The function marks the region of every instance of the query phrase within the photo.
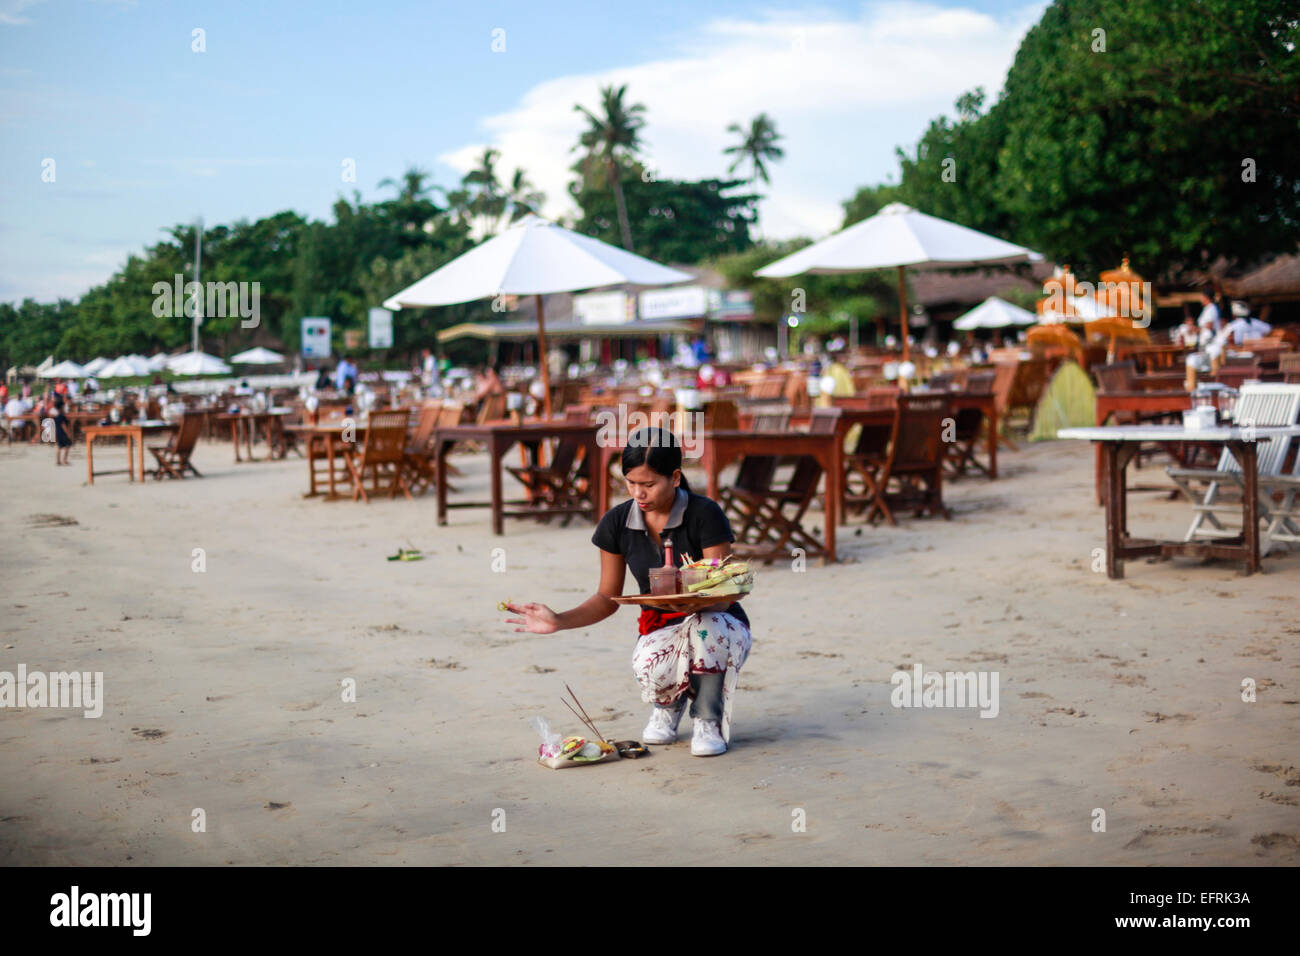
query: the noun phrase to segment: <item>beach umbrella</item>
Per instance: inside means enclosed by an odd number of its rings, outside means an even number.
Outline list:
[[[920,212],[902,203],[891,203],[871,217],[768,265],[754,273],[760,277],[783,278],[804,274],[845,274],[884,268],[897,268],[904,362],[909,360],[908,326],[904,269],[909,268],[955,268],[1012,264],[1037,258],[1037,254],[1026,248]]]
[[[542,295],[627,283],[639,285],[666,285],[689,281],[692,277],[587,236],[573,232],[535,215],[527,215],[515,225],[450,262],[382,303],[387,308],[442,306],[504,295],[536,295],[541,379],[545,390],[544,407],[547,417],[550,413],[550,392]]]
[[[55,363],[52,355],[50,355],[36,367],[37,376],[41,375],[49,369],[53,367]]]
[[[995,296],[991,296],[979,305],[954,321],[953,328],[960,331],[967,331],[984,328],[1003,328],[1014,325],[1031,325],[1038,321],[1036,314]]]
[[[284,356],[271,350],[261,347],[256,347],[232,356],[229,362],[236,364],[268,365],[277,364],[285,361]]]
[[[87,376],[93,376],[98,375],[103,368],[110,364],[112,360],[108,358],[100,356],[93,359],[83,367]]]
[[[147,362],[142,359],[130,356],[122,356],[112,361],[97,372],[97,376],[106,379],[141,376],[150,374],[152,370],[148,366]]]
[[[166,369],[171,356],[166,353],[160,352],[146,359],[151,370],[156,372]]]
[[[181,375],[227,374],[231,372],[231,367],[217,357],[198,351],[191,351],[172,358],[167,365],[174,374]]]
[[[78,364],[69,360],[65,360],[38,374],[43,378],[82,378],[86,377],[85,369]]]

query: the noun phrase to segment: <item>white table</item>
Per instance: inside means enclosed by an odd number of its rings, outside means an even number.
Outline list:
[[[1071,428],[1058,431],[1058,438],[1096,441],[1103,454],[1106,486],[1106,559],[1108,577],[1123,578],[1123,560],[1147,555],[1213,557],[1243,560],[1245,574],[1255,573],[1260,568],[1256,443],[1265,440],[1282,440],[1300,436],[1300,426],[1274,427],[1221,427],[1190,429],[1180,425],[1135,425]],[[1212,542],[1171,542],[1132,538],[1128,535],[1126,501],[1126,468],[1142,442],[1210,442],[1223,444],[1241,466],[1243,486],[1243,526],[1241,535]]]

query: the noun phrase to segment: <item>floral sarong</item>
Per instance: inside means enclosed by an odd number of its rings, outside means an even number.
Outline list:
[[[747,658],[752,640],[750,632],[740,620],[724,612],[703,612],[689,615],[680,622],[642,635],[637,642],[633,657],[633,667],[642,689],[642,701],[671,707],[690,687],[689,673],[724,673],[721,731],[724,740],[729,741],[733,697],[740,669]]]

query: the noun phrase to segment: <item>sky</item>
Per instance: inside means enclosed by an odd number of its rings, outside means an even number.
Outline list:
[[[0,0],[0,301],[74,299],[112,276],[130,256],[165,238],[166,228],[202,217],[208,226],[267,216],[286,209],[327,222],[340,195],[374,201],[394,194],[378,184],[418,164],[441,186],[453,187],[486,145],[500,149],[502,179],[519,166],[548,197],[544,215],[573,213],[566,189],[583,121],[574,104],[596,109],[601,85],[628,84],[627,101],[646,105],[643,161],[662,178],[691,179],[725,176],[731,160],[721,152],[736,139],[726,128],[766,112],[774,119],[787,155],[773,166],[760,211],[764,236],[824,236],[839,227],[843,204],[860,186],[898,180],[895,147],[912,148],[934,117],[952,113],[956,97],[975,86],[1000,90],[1020,42],[1047,4],[985,0],[753,4],[723,0],[659,0],[652,4],[596,2],[406,2],[110,0]]]

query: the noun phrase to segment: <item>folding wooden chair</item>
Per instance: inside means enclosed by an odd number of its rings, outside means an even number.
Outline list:
[[[988,475],[989,469],[975,457],[975,449],[984,429],[985,415],[981,408],[962,408],[956,410],[954,416],[954,436],[952,441],[945,443],[945,466],[949,475],[955,478],[965,476],[968,469],[974,468]],[[974,372],[968,376],[967,391],[972,394],[985,395],[992,393],[996,372]]]
[[[784,556],[792,542],[812,550],[819,550],[824,546],[802,528],[802,520],[815,497],[823,474],[823,468],[815,458],[800,455],[788,484],[779,488],[771,486],[772,473],[763,474],[767,464],[761,460],[770,456],[747,456],[741,467],[753,457],[760,459],[751,469],[751,479],[756,487],[767,477],[768,488],[732,488],[732,498],[743,517],[741,532],[737,534],[737,553],[750,555],[770,563],[778,556]],[[843,409],[831,407],[814,409],[809,430],[810,434],[834,435]],[[738,475],[738,487],[743,479]]]
[[[1012,451],[1018,451],[1017,445],[1005,435],[1007,418],[1010,410],[1012,389],[1017,375],[1018,362],[996,362],[994,366],[995,375],[993,389],[999,424],[1001,432],[993,438]]]
[[[911,394],[900,395],[887,458],[879,469],[869,479],[871,498],[866,520],[873,522],[880,516],[895,526],[894,510],[902,506],[915,506],[918,517],[925,512],[940,513],[947,519],[952,518],[942,500],[942,466],[944,455],[942,436],[944,420],[950,416],[950,400],[944,395]],[[898,483],[899,490],[893,493],[889,490],[890,481]]]
[[[406,447],[404,454],[408,485],[414,494],[423,494],[436,480],[435,456],[431,447],[431,439],[440,417],[443,403],[437,399],[422,403],[416,428]]]
[[[157,466],[154,472],[154,479],[159,480],[165,475],[183,480],[187,471],[191,472],[197,477],[203,477],[192,464],[191,456],[203,426],[203,415],[187,412],[183,416],[178,430],[174,433],[166,446],[150,446],[149,450],[156,460]]]
[[[1300,442],[1293,442],[1295,449],[1294,460],[1290,473],[1273,476],[1260,476],[1259,481],[1260,498],[1269,502],[1271,513],[1269,524],[1260,540],[1261,555],[1267,555],[1276,542],[1300,545]],[[1282,497],[1280,504],[1273,503],[1274,493],[1281,493]]]
[[[505,466],[507,471],[521,483],[529,493],[529,504],[540,509],[537,519],[546,524],[552,516],[545,510],[567,508],[582,509],[588,499],[579,484],[578,464],[585,446],[583,438],[577,435],[566,435],[559,438],[550,465]],[[574,515],[570,513],[561,516],[561,525],[566,527]]]
[[[1235,502],[1220,500],[1220,493],[1227,488],[1244,494],[1244,483],[1240,465],[1226,446],[1215,469],[1168,467],[1165,471],[1193,504],[1195,515],[1184,538],[1187,542],[1196,537],[1235,537],[1241,531],[1225,528],[1216,515],[1240,509],[1240,496]],[[1234,423],[1240,427],[1294,426],[1300,418],[1300,385],[1269,383],[1243,386],[1233,411]],[[1280,476],[1291,442],[1287,440],[1261,442],[1257,452],[1257,471],[1261,484]],[[1271,494],[1259,493],[1259,515],[1262,520],[1272,520]],[[1203,493],[1193,489],[1193,482],[1208,483]],[[1207,520],[1212,527],[1204,527]]]
[[[298,433],[284,426],[301,424],[303,416],[301,411],[296,411],[288,414],[273,416],[271,430],[272,441],[271,452],[274,456],[281,459],[286,458],[290,451],[296,452],[300,458],[304,457]]]
[[[388,488],[390,496],[395,498],[399,490],[411,500],[410,488],[406,480],[405,455],[409,414],[403,410],[392,412],[375,412],[370,415],[363,448],[358,452],[354,446],[344,447],[343,454],[353,482],[353,501],[359,497],[368,504],[369,499],[364,486],[364,476],[368,470],[372,476],[372,489],[376,494],[381,490],[379,484],[381,476],[390,477]]]

